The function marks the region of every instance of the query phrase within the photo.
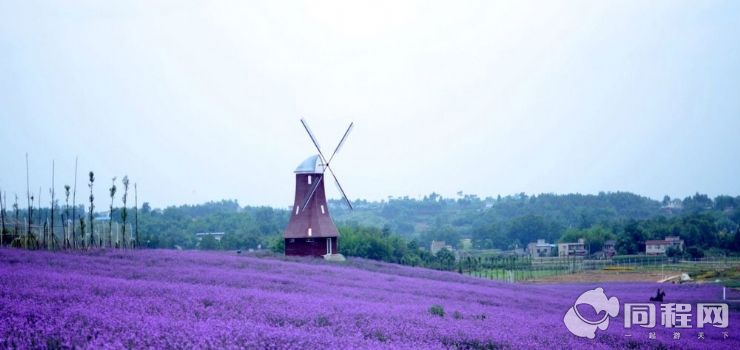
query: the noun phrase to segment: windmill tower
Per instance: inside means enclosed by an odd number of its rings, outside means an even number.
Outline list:
[[[353,123],[350,124],[330,158],[324,156],[316,139],[303,118],[301,122],[319,153],[304,160],[296,169],[296,186],[294,204],[291,210],[291,216],[284,234],[285,255],[314,256],[323,256],[327,258],[338,257],[339,233],[329,213],[324,187],[325,173],[327,169],[347,205],[352,210],[352,206],[330,166],[331,162],[346,140],[353,127]]]

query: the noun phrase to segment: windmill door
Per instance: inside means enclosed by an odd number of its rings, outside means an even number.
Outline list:
[[[326,254],[332,254],[332,238],[330,237],[326,239]]]

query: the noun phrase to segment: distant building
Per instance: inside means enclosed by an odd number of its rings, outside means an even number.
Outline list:
[[[668,248],[673,247],[677,248],[679,251],[683,251],[684,245],[684,241],[680,237],[674,236],[666,236],[664,240],[650,240],[646,241],[646,255],[665,255]]]
[[[468,238],[464,238],[460,240],[460,245],[461,249],[466,250],[472,249],[472,239]]]
[[[616,245],[616,241],[612,240],[606,240],[603,245],[603,252],[606,257],[611,257],[615,255],[616,253],[615,247]]]
[[[572,243],[558,243],[558,255],[562,257],[573,256],[584,256],[588,253],[585,248],[585,240],[581,237],[578,242]]]
[[[538,239],[537,242],[533,242],[528,244],[527,249],[530,256],[535,257],[546,257],[551,256],[553,252],[557,245],[548,243],[543,239]]]
[[[525,249],[516,247],[510,250],[502,251],[501,254],[503,256],[508,256],[523,257],[528,255],[529,254]]]
[[[675,199],[668,201],[661,207],[662,209],[673,210],[679,210],[683,209],[683,204],[681,200],[679,199]]]
[[[225,234],[224,232],[202,232],[200,233],[196,233],[195,235],[197,240],[200,241],[206,236],[213,236],[216,241],[220,241]]]
[[[450,251],[454,251],[452,247],[450,245],[446,245],[444,241],[439,241],[433,240],[430,246],[430,250],[431,254],[436,255],[441,249],[445,248]]]

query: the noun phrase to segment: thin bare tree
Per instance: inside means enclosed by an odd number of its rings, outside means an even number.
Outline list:
[[[134,214],[135,222],[135,245],[137,248],[140,247],[139,233],[138,228],[138,200],[137,189],[137,185],[136,183],[134,184],[135,198]]]
[[[32,217],[33,208],[32,207],[34,199],[30,192],[29,176],[28,157],[28,153],[26,153],[26,160],[27,194],[28,205],[27,218],[27,223],[26,236],[25,241],[28,242],[31,235]]]
[[[69,201],[71,185],[64,185],[65,193],[65,209],[63,215],[62,222],[62,226],[64,238],[63,241],[63,245],[65,249],[69,248],[73,248],[70,239],[70,232],[67,231],[67,228],[69,220]],[[72,225],[74,226],[74,221],[72,221]]]
[[[1,189],[0,190],[0,225],[1,223],[0,230],[0,247],[4,246],[6,229],[5,218],[5,205],[6,197],[3,193]]]
[[[50,222],[50,240],[53,249],[55,242],[54,226],[55,200],[55,162],[53,159],[52,164],[52,186],[50,190],[51,202],[50,213],[51,217]]]
[[[75,161],[75,169],[74,184],[72,198],[73,198],[72,205],[72,248],[75,249],[77,244],[75,233],[76,211],[76,198],[77,176],[77,172],[78,166],[77,168],[78,160],[76,156]],[[83,246],[84,244],[84,228],[81,233],[83,240]],[[83,211],[83,218],[84,216],[84,209]],[[84,218],[83,221],[84,223]]]
[[[47,237],[48,229],[48,218],[45,218],[43,222],[42,230],[43,234],[43,242],[42,244],[43,248],[48,250],[48,246],[46,238]]]
[[[117,177],[113,177],[112,180],[112,185],[109,189],[110,196],[111,198],[109,214],[109,247],[113,247],[112,234],[112,227],[113,221],[114,205],[113,207],[114,201],[114,197],[116,193],[117,189],[115,183]]]
[[[84,213],[82,214],[84,215],[79,218],[80,231],[81,237],[80,236],[81,244],[81,248],[84,248],[85,240],[85,224]]]
[[[88,185],[90,189],[90,194],[89,199],[90,203],[89,212],[90,236],[90,246],[94,246],[95,243],[94,238],[94,202],[93,187],[95,178],[94,176],[94,172],[90,170],[89,175],[89,183]]]
[[[18,238],[19,236],[19,214],[18,195],[14,193],[15,199],[13,206],[15,218],[14,225],[14,239]]]
[[[38,218],[39,228],[43,229],[42,222],[45,222],[44,217],[42,214],[41,200],[42,198],[42,188],[41,186],[39,187],[38,198],[37,196],[38,202],[37,210]],[[44,240],[42,245],[46,244],[45,238],[46,239],[45,231],[42,231],[44,235]],[[36,240],[36,244],[38,245],[38,240]]]
[[[124,187],[124,191],[122,197],[122,201],[123,205],[121,214],[122,224],[122,230],[121,247],[125,249],[126,247],[126,223],[128,214],[127,203],[127,196],[129,185],[129,180],[127,176],[123,176],[122,182]]]
[[[46,213],[50,212],[49,217],[51,218],[50,222],[49,239],[49,243],[52,249],[56,249],[60,248],[60,244],[54,230],[54,222],[55,222],[54,218],[55,212],[57,216],[60,208],[59,204],[59,200],[57,198],[51,202],[51,209]],[[54,190],[50,190],[51,193]]]

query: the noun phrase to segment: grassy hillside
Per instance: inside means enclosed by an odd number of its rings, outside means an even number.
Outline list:
[[[621,312],[607,331],[599,332],[594,340],[576,338],[562,324],[562,317],[581,293],[597,286],[586,284],[522,285],[498,283],[450,273],[357,259],[338,265],[315,259],[262,258],[216,253],[158,250],[61,253],[0,249],[0,348],[224,348],[414,348],[455,348],[478,349],[521,348],[645,348],[664,347],[732,349],[740,346],[737,333],[740,317],[735,311],[731,314],[729,339],[723,340],[719,329],[704,329],[707,340],[696,341],[698,329],[681,330],[683,339],[673,340],[672,329],[656,326],[657,340],[648,339],[648,329],[633,329],[626,338]],[[666,286],[667,302],[715,301],[721,294],[717,286],[671,286]],[[598,285],[622,301],[644,301],[655,292],[656,284],[606,283]]]

